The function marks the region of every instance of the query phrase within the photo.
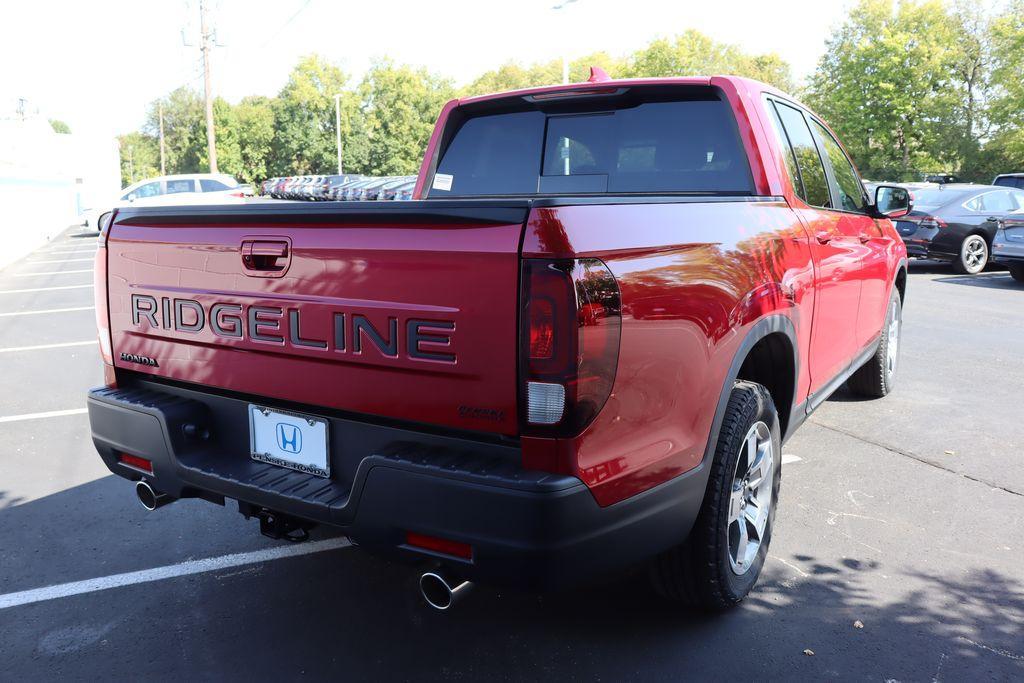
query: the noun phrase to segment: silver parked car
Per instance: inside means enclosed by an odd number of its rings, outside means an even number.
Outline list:
[[[1006,217],[1000,220],[992,245],[992,258],[995,263],[1006,266],[1014,280],[1024,283],[1024,211],[1019,218],[1015,217]]]

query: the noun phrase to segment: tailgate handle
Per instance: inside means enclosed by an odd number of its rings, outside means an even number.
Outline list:
[[[247,270],[273,273],[282,272],[287,268],[290,260],[290,253],[288,241],[252,240],[243,240],[241,250],[243,264]]]

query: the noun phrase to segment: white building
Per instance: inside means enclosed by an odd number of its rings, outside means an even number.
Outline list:
[[[79,221],[80,212],[94,203],[110,202],[120,188],[119,156],[116,140],[89,138],[73,134],[56,134],[46,118],[37,113],[19,112],[13,108],[0,112],[0,204],[2,208],[0,230],[5,248],[0,255],[0,269]]]

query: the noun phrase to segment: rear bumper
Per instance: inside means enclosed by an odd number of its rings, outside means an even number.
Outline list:
[[[992,246],[992,257],[993,261],[1004,265],[1019,264],[1024,263],[1024,242],[1017,241],[1011,242],[997,237]]]
[[[333,525],[365,548],[406,561],[439,560],[467,579],[537,588],[552,588],[591,579],[642,561],[684,540],[699,510],[707,481],[704,466],[615,505],[600,508],[585,485],[574,477],[521,470],[517,446],[358,420],[307,407],[281,406],[324,416],[331,429],[331,480],[254,461],[249,456],[247,409],[250,398],[200,392],[190,387],[136,381],[125,389],[95,388],[87,398],[93,441],[109,470],[129,480],[147,479],[154,488],[179,498],[196,497],[218,502],[228,498],[313,522]],[[472,561],[436,556],[404,545],[408,531],[464,542],[474,547]],[[152,460],[152,476],[120,462],[121,452]],[[208,439],[186,435],[184,426],[192,424],[209,433]]]

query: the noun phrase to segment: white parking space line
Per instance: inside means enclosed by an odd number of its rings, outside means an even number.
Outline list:
[[[347,547],[351,543],[345,538],[333,538],[327,540],[275,547],[270,549],[233,554],[184,562],[172,565],[67,583],[41,588],[0,595],[0,610],[8,608],[122,587],[186,576],[333,550]]]
[[[49,309],[42,309],[8,312],[0,313],[0,317],[7,317],[27,315],[48,314],[70,312],[92,310],[94,310],[94,306],[83,306],[79,307],[73,307]]]
[[[90,273],[94,271],[91,269],[62,270],[64,271],[46,271],[38,272],[20,273],[13,275],[16,277],[29,277],[45,275],[53,275],[77,273]]]
[[[71,289],[92,288],[93,284],[85,284],[83,285],[74,285],[34,288],[7,290],[0,290],[0,294],[14,294],[40,292],[44,291],[63,290]]]
[[[30,259],[26,262],[29,264],[46,263],[60,263],[83,262],[93,262],[95,258],[78,258],[74,259],[62,259],[52,260],[34,259]]]
[[[74,409],[41,412],[17,415],[4,416],[0,416],[0,423],[18,422],[23,421],[49,418],[83,414],[87,412],[87,408],[78,408]]]
[[[90,249],[66,250],[53,250],[49,249],[45,250],[40,250],[38,253],[42,255],[65,254],[95,254],[96,248]]]
[[[781,461],[783,465],[802,461],[801,457],[791,454],[783,454]]]
[[[0,353],[5,353],[27,351],[82,346],[99,343],[95,340],[70,342],[46,344],[29,346],[14,347],[0,348]]]

